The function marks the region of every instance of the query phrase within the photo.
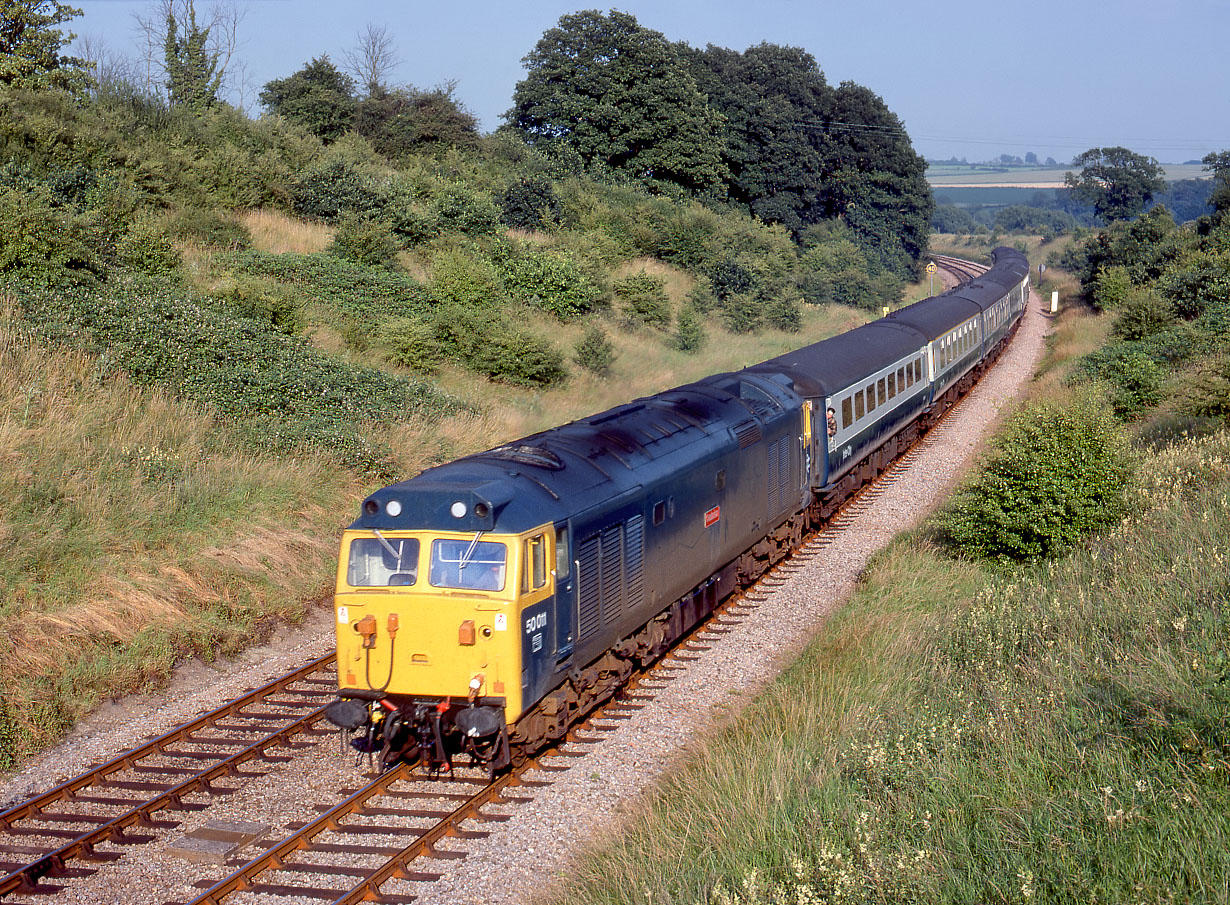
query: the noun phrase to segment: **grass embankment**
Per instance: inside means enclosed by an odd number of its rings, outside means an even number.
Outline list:
[[[875,558],[853,599],[791,668],[665,782],[619,838],[603,843],[553,901],[618,903],[1005,902],[1209,902],[1230,900],[1230,581],[1230,438],[1224,433],[1150,454],[1130,495],[1130,518],[1093,544],[1041,569],[996,575],[951,560],[918,531]],[[1059,352],[1088,349],[1090,318],[1066,323],[1052,345]],[[1052,366],[1044,379],[1047,395],[1057,394],[1062,368]]]

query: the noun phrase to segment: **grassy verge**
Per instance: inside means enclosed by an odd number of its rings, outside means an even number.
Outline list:
[[[1223,432],[1153,452],[1130,494],[1129,518],[1092,544],[1039,569],[995,574],[952,560],[923,531],[904,537],[873,561],[853,598],[789,671],[662,783],[617,838],[598,844],[550,901],[618,903],[1007,902],[1209,902],[1230,900],[1230,584],[1230,436]],[[1098,345],[1105,319],[1066,317],[1052,341],[1052,363]],[[1067,367],[1057,362],[1046,368],[1037,392],[1057,394]]]
[[[22,328],[10,307],[0,323],[0,469],[0,538],[8,552],[0,561],[0,612],[9,628],[0,661],[6,679],[0,711],[0,765],[48,744],[101,699],[161,682],[179,656],[230,652],[264,634],[276,620],[297,620],[326,587],[339,530],[359,489],[353,475],[322,456],[280,460],[245,449],[203,409],[107,374],[107,364],[89,353],[47,349]]]

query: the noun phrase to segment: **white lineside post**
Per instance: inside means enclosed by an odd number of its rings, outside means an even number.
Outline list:
[[[1051,313],[1057,313],[1059,301],[1059,294],[1057,290],[1053,290],[1051,297]]]

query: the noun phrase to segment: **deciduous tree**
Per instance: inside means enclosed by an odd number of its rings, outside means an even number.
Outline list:
[[[722,161],[721,117],[710,108],[675,48],[658,32],[642,27],[630,13],[589,10],[561,17],[557,26],[547,31],[523,61],[528,73],[514,90],[514,107],[504,115],[509,127],[531,145],[550,155],[572,157],[591,170],[616,172],[641,181],[674,183],[693,193],[722,193],[728,172]]]
[[[61,50],[77,36],[54,27],[81,15],[82,11],[55,0],[0,0],[0,84],[36,89],[52,87],[73,88],[84,85],[87,80],[86,64],[83,60],[61,54]]]
[[[356,108],[354,80],[348,75],[339,71],[325,54],[314,59],[297,72],[283,79],[273,80],[266,84],[259,96],[260,103],[272,112],[300,124],[328,143],[340,138],[350,127],[354,119]]]
[[[1072,166],[1081,168],[1080,173],[1066,172],[1065,181],[1075,198],[1093,206],[1098,216],[1105,222],[1131,219],[1141,213],[1155,194],[1162,192],[1165,187],[1164,173],[1156,159],[1137,154],[1124,147],[1091,148],[1074,158]]]

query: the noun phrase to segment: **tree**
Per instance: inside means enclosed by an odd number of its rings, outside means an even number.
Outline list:
[[[284,117],[303,126],[327,143],[340,138],[350,127],[355,117],[354,80],[334,66],[326,54],[314,59],[288,78],[269,81],[260,93],[259,100],[270,112]]]
[[[76,37],[73,33],[66,34],[55,26],[82,15],[82,11],[55,0],[0,0],[0,84],[35,89],[54,87],[71,89],[82,86],[87,80],[87,65],[83,60],[60,54],[61,49]]]
[[[136,15],[135,20],[144,44],[142,51],[145,68],[145,82],[151,89],[165,91],[172,105],[182,104],[199,109],[216,103],[219,93],[229,84],[231,60],[238,46],[238,31],[244,12],[232,3],[219,1],[210,7],[202,24],[198,21],[195,0],[156,0],[151,15]]]
[[[430,90],[421,90],[410,86],[388,89],[378,85],[371,95],[359,102],[356,110],[354,126],[382,155],[395,156],[442,147],[471,147],[478,141],[477,119],[454,98],[455,83],[449,82]]]
[[[1208,202],[1219,217],[1230,211],[1230,151],[1211,152],[1201,160],[1205,167],[1213,173],[1214,188]]]
[[[365,30],[358,35],[358,45],[354,48],[343,52],[343,56],[349,72],[370,97],[387,86],[389,73],[401,63],[386,27],[368,23]]]
[[[1065,174],[1065,183],[1071,190],[1074,197],[1093,206],[1098,216],[1105,222],[1131,219],[1142,212],[1154,195],[1165,190],[1164,173],[1156,159],[1137,154],[1123,147],[1091,148],[1074,158],[1072,166],[1082,168],[1078,175],[1070,171]]]
[[[658,32],[641,27],[630,13],[589,10],[561,17],[557,27],[548,30],[523,60],[528,75],[515,87],[513,108],[503,115],[508,126],[532,146],[551,156],[574,159],[593,171],[613,171],[630,178],[655,183],[673,183],[691,192],[721,194],[728,173],[722,162],[721,117],[709,107],[675,48]]]
[[[762,43],[742,53],[709,45],[703,52],[680,44],[677,48],[709,102],[726,120],[722,130],[725,163],[730,172],[729,196],[765,221],[781,223],[796,234],[820,217],[818,202],[824,191],[823,141],[812,125],[822,117],[831,92],[814,58],[802,49]]]

